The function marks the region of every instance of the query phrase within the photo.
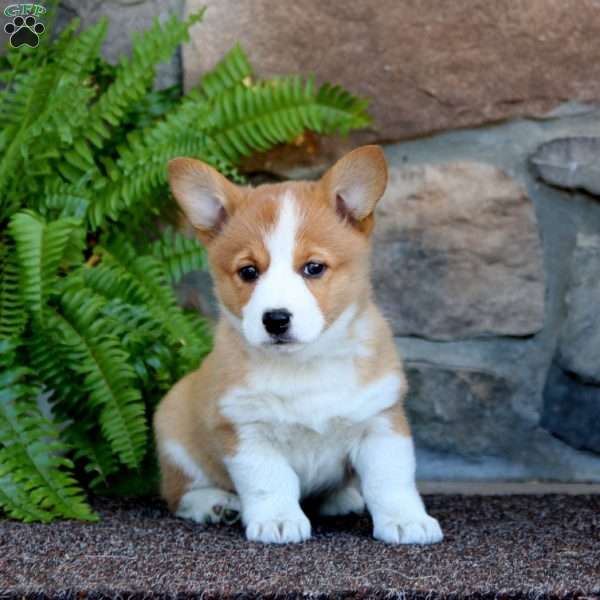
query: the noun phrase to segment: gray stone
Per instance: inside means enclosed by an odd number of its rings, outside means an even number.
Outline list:
[[[424,479],[480,481],[486,479],[507,480],[600,481],[600,454],[576,449],[539,426],[543,405],[543,392],[549,366],[556,351],[560,332],[565,316],[565,295],[568,290],[573,252],[578,232],[596,233],[600,232],[600,203],[586,194],[566,193],[558,188],[547,186],[536,178],[527,160],[540,144],[557,138],[589,135],[600,136],[600,111],[583,112],[543,121],[533,120],[512,121],[482,128],[450,132],[387,146],[385,150],[389,164],[398,167],[413,167],[457,161],[483,161],[496,165],[526,187],[529,196],[534,203],[544,249],[544,261],[546,268],[546,311],[543,330],[531,337],[492,337],[439,342],[413,336],[398,338],[399,347],[409,363],[415,361],[442,365],[449,370],[469,369],[497,373],[511,382],[514,389],[510,402],[514,415],[512,421],[508,412],[498,427],[511,442],[499,452],[491,445],[479,455],[463,456],[459,444],[454,443],[455,451],[430,450],[419,439],[417,447],[417,475]],[[443,434],[453,436],[452,427],[448,427]]]
[[[546,429],[575,448],[600,453],[600,386],[595,386],[583,383],[574,376],[564,372],[558,365],[553,364],[548,376],[544,392],[544,406],[541,422],[542,427]]]
[[[327,80],[341,84],[358,94],[370,98],[374,120],[370,133],[372,139],[392,140],[410,138],[445,129],[473,126],[519,116],[543,115],[567,99],[588,102],[600,99],[600,77],[591,76],[598,62],[598,41],[600,37],[600,4],[595,0],[580,0],[575,3],[562,0],[495,1],[491,2],[416,0],[352,0],[305,0],[301,2],[279,2],[272,0],[187,0],[188,11],[207,5],[205,21],[194,28],[193,41],[184,50],[185,86],[195,85],[200,74],[211,68],[238,41],[247,51],[259,75],[298,73],[315,73],[318,81]]]
[[[514,385],[507,379],[491,372],[462,368],[450,368],[426,363],[406,362],[406,368],[409,384],[409,391],[406,401],[407,412],[414,437],[418,446],[439,452],[456,454],[462,456],[476,456],[501,452],[514,443],[515,416],[510,405],[515,392]]]
[[[144,31],[152,26],[154,17],[163,21],[172,14],[182,15],[184,0],[61,0],[56,28],[60,29],[74,17],[80,17],[83,28],[94,24],[103,16],[107,17],[109,21],[108,32],[102,48],[102,53],[105,59],[114,64],[118,62],[121,55],[130,53],[132,46],[132,33]],[[182,76],[181,69],[181,57],[178,51],[171,61],[158,66],[155,86],[160,89],[181,83]]]
[[[589,235],[579,234],[571,263],[569,290],[566,297],[567,313],[562,328],[559,347],[559,363],[564,370],[577,374],[579,378],[585,381],[600,384],[600,235]]]
[[[474,162],[463,162],[441,165],[424,165],[412,167],[391,166],[388,188],[378,207],[374,239],[373,278],[378,302],[398,335],[414,335],[443,340],[500,334],[521,336],[535,333],[542,328],[544,316],[544,278],[541,247],[534,208],[524,189],[503,172],[493,166]]]
[[[531,162],[540,178],[547,183],[568,189],[583,189],[593,194],[600,195],[600,137],[571,137],[558,139],[542,144],[531,158]]]

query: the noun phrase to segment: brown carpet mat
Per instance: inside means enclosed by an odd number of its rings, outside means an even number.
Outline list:
[[[600,496],[552,496],[486,497],[432,496],[425,498],[431,513],[439,519],[447,536],[442,544],[425,547],[390,547],[371,539],[370,522],[365,516],[313,521],[314,538],[300,545],[268,546],[246,542],[240,527],[204,527],[172,518],[159,500],[133,501],[98,499],[93,503],[103,518],[99,524],[60,522],[47,525],[26,525],[10,521],[0,521],[0,598],[129,598],[176,597],[251,599],[256,598],[357,598],[374,598],[407,600],[521,598],[531,600],[554,599],[600,599]]]

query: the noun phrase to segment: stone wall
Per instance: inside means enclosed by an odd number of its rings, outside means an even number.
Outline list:
[[[419,185],[416,195],[407,198],[405,185],[390,184],[384,202],[396,201],[399,213],[419,202],[421,209],[410,221],[419,224],[419,237],[400,232],[396,265],[402,265],[406,256],[413,262],[431,262],[426,270],[416,267],[419,277],[411,277],[412,266],[397,267],[408,271],[413,319],[408,324],[392,316],[399,333],[398,344],[407,360],[412,386],[408,404],[421,452],[421,476],[428,478],[512,478],[519,479],[600,480],[598,433],[600,429],[600,342],[600,202],[586,193],[550,187],[539,179],[529,160],[542,143],[570,136],[600,136],[600,110],[591,108],[544,119],[525,119],[474,129],[465,129],[387,146],[386,151],[393,173],[432,172],[441,177],[434,186]],[[457,194],[456,164],[464,174],[467,164],[472,178],[478,173],[484,180],[476,182],[464,177]],[[386,288],[378,289],[384,305],[393,301]],[[379,222],[385,232],[390,218],[385,212]],[[444,209],[432,210],[442,196]],[[403,295],[400,283],[396,285],[396,296]],[[477,209],[468,210],[469,201],[477,203]],[[487,205],[491,200],[496,206],[492,212]]]
[[[290,3],[271,0],[187,0],[187,12],[208,4],[205,21],[195,27],[192,42],[184,48],[184,80],[188,88],[238,40],[244,46],[260,75],[313,71],[319,80],[332,80],[372,99],[373,127],[346,140],[313,141],[321,152],[307,152],[306,147],[279,150],[248,163],[248,168],[280,176],[318,176],[337,155],[363,141],[383,142],[390,169],[390,184],[380,205],[374,241],[373,274],[377,298],[391,322],[412,384],[407,404],[418,445],[420,477],[431,479],[536,479],[600,481],[600,196],[600,28],[600,3],[594,0],[460,1],[445,4],[431,0],[370,0]],[[177,2],[78,2],[95,18],[101,11],[113,11],[113,39],[125,39],[120,10],[141,11],[142,18]],[[211,311],[205,273],[188,277],[183,296]]]

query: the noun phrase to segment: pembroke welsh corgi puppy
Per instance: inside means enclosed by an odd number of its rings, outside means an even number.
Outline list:
[[[177,157],[168,164],[172,193],[205,244],[221,310],[213,350],[198,369],[178,382],[161,402],[154,419],[164,498],[177,515],[201,523],[232,522],[240,514],[249,540],[271,543],[299,542],[310,538],[311,526],[299,502],[308,497],[319,499],[321,514],[338,515],[369,509],[376,538],[392,544],[439,542],[443,536],[438,522],[427,514],[415,484],[415,462],[412,439],[403,408],[407,385],[390,328],[373,302],[369,274],[369,239],[374,223],[373,211],[387,184],[387,167],[381,148],[367,145],[344,156],[318,182],[288,182],[251,188],[234,185],[209,166],[197,160]]]

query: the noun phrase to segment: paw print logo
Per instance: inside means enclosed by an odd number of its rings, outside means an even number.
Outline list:
[[[15,17],[14,21],[6,24],[4,28],[5,32],[10,35],[10,43],[12,47],[17,48],[23,45],[29,46],[33,48],[37,47],[39,43],[39,36],[43,34],[45,30],[44,26],[41,22],[37,22],[36,18],[30,15],[25,19],[20,16]]]

